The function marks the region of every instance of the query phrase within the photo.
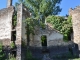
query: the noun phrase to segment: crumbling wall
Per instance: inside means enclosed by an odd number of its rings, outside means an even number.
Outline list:
[[[21,33],[22,29],[21,31],[22,27],[22,5],[21,3],[18,7],[17,14],[17,20],[16,33],[16,41],[17,51],[16,60],[21,60],[21,38],[22,34],[21,36],[22,32]]]
[[[73,35],[74,35],[74,40],[73,40],[75,44],[77,44],[75,45],[75,48],[77,48],[78,49],[78,53],[80,58],[80,6],[78,6],[76,8],[72,9],[69,10],[69,15],[72,16],[73,32],[75,33]],[[76,45],[77,45],[77,46]]]
[[[17,55],[16,60],[22,60],[23,59],[22,54],[23,53],[25,52],[21,50],[22,46],[21,47],[22,41],[26,40],[27,42],[26,38],[27,40],[26,33],[24,20],[29,16],[29,14],[27,10],[24,9],[26,9],[23,4],[19,4],[21,5],[18,5],[17,16],[17,20],[16,33],[16,39],[17,51]]]
[[[79,44],[80,42],[80,6],[75,7],[77,8],[71,9],[69,11],[69,15],[73,16],[72,17],[73,30],[74,34],[74,43],[75,43]]]
[[[63,44],[63,35],[59,32],[52,28],[51,29],[49,25],[47,26],[46,24],[46,29],[42,30],[39,29],[41,28],[37,28],[35,31],[35,34],[33,38],[35,39],[30,40],[30,46],[35,47],[42,47],[41,40],[41,36],[45,35],[47,39],[47,47],[56,45],[60,45]]]
[[[0,40],[2,40],[4,46],[5,45],[9,45],[11,40],[11,36],[12,26],[12,18],[14,10],[14,8],[15,7],[11,6],[10,7],[2,9],[1,11],[0,9]]]

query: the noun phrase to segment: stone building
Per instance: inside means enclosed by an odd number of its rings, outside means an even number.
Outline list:
[[[78,48],[80,52],[80,6],[77,6],[77,7],[73,9],[71,8],[69,11],[69,15],[72,16],[73,29],[74,34],[74,38],[73,42],[76,44],[78,44]],[[79,54],[80,54],[80,53],[79,52]]]
[[[16,54],[17,52],[16,59],[17,60],[21,60],[21,41],[23,37],[25,39],[25,30],[26,32],[25,27],[24,24],[25,25],[23,22],[23,20],[26,20],[24,19],[30,16],[30,14],[27,9],[28,8],[24,8],[26,7],[22,5],[24,4],[19,4],[17,7],[18,11],[17,9],[17,18],[16,19],[17,23],[14,29],[13,26],[13,21],[14,21],[13,17],[15,13],[15,8],[16,7],[12,6],[12,0],[7,0],[7,8],[4,8],[0,10],[0,34],[1,32],[0,37],[0,41],[2,41],[3,45],[7,47],[8,49],[8,45],[9,47],[12,42],[13,41],[14,41],[17,47]],[[23,31],[23,32],[22,33],[22,31]],[[15,35],[17,36],[14,36]],[[24,35],[24,36],[23,36],[23,35]]]
[[[14,29],[13,26],[13,20],[14,22],[13,18],[15,11],[14,5],[13,7],[12,4],[12,0],[7,0],[7,8],[4,8],[0,10],[0,41],[2,41],[4,46],[10,46],[11,42],[14,41],[15,41],[15,43],[17,47],[16,54],[17,52],[16,59],[17,60],[22,60],[21,57],[22,59],[21,53],[22,55],[22,48],[21,50],[22,45],[21,47],[22,41],[23,41],[27,42],[27,38],[25,33],[26,33],[24,20],[28,17],[30,17],[30,14],[28,10],[23,4],[19,4],[17,7],[17,17],[16,21],[17,19],[17,23]],[[68,51],[68,47],[69,43],[67,43],[63,42],[63,35],[56,30],[52,28],[52,26],[50,24],[46,23],[46,28],[44,29],[42,29],[38,27],[35,29],[35,35],[31,35],[31,38],[29,44],[30,42],[30,47],[32,48],[30,48],[33,54],[33,55],[37,57],[38,56],[40,58],[42,50],[48,49],[51,55],[54,54],[62,53],[67,53]],[[76,27],[75,24],[73,24],[74,34],[77,34],[75,35],[74,36],[74,40],[75,42],[78,38],[79,40],[79,37],[77,35],[79,35],[78,31],[77,33],[76,30],[74,28]],[[43,44],[41,40],[43,36],[45,39],[45,44],[44,42]],[[73,22],[75,22],[75,19],[78,19],[73,17]],[[76,28],[79,32],[79,27],[77,28]],[[71,15],[74,16],[75,16],[75,14]],[[78,15],[76,12],[76,16]],[[16,36],[13,35],[16,34]],[[76,39],[76,36],[78,37]],[[36,50],[36,54],[35,52]],[[65,49],[65,52],[64,51]]]

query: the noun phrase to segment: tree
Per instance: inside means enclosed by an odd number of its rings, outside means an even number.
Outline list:
[[[61,7],[60,9],[59,5],[61,1],[62,0],[24,0],[24,4],[28,7],[30,12],[32,13],[32,17],[37,17],[38,19],[43,21],[44,23],[45,17],[46,17],[50,15],[57,15],[60,11],[61,13]]]
[[[57,15],[60,11],[61,13],[61,7],[60,9],[59,5],[62,0],[19,0],[19,2],[15,5],[21,4],[19,3],[23,3],[28,9],[31,14],[31,17],[26,19],[25,21],[26,25],[27,39],[28,44],[29,46],[30,36],[31,33],[34,34],[34,26],[38,25],[40,27],[44,26],[45,20],[46,17],[50,15]]]
[[[22,3],[27,7],[31,14],[31,17],[26,19],[26,23],[25,21],[26,25],[26,28],[27,32],[26,30],[27,34],[27,38],[28,42],[27,40],[29,46],[30,37],[30,33],[33,33],[34,35],[34,26],[38,25],[38,26],[42,28],[42,27],[45,28],[43,27],[45,22],[45,18],[50,15],[57,15],[60,11],[61,13],[61,7],[60,9],[59,5],[61,1],[62,0],[19,0],[19,3]]]

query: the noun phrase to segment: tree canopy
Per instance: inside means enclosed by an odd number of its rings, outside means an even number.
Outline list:
[[[30,16],[35,18],[35,16],[38,20],[42,20],[44,22],[45,21],[45,17],[49,16],[50,15],[55,15],[59,14],[59,11],[60,13],[62,9],[61,9],[59,5],[62,0],[19,0],[19,3],[22,3],[28,8],[32,15],[33,16]]]
[[[24,3],[29,9],[32,14],[32,16],[37,17],[42,17],[40,15],[47,17],[47,16],[52,15],[57,15],[60,11],[61,13],[61,9],[59,5],[61,1],[62,0],[24,0]]]

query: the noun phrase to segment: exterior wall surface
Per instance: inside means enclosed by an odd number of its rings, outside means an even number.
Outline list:
[[[16,34],[16,39],[17,51],[17,58],[15,59],[20,60],[24,59],[21,57],[23,57],[22,54],[23,52],[21,48],[22,48],[21,43],[22,45],[22,41],[27,41],[26,38],[27,40],[26,33],[24,20],[28,17],[29,17],[29,12],[26,10],[24,10],[24,6],[25,5],[21,4],[18,6],[17,17],[17,21]],[[25,7],[25,9],[26,9],[26,8]]]
[[[30,41],[30,46],[37,47],[42,47],[41,41],[41,37],[42,35],[46,35],[47,39],[47,47],[56,45],[60,45],[61,42],[63,42],[63,35],[58,32],[57,31],[53,29],[54,30],[50,30],[49,26],[48,28],[42,31],[40,30],[36,30],[34,37],[34,39]],[[38,29],[39,29],[39,28],[38,27]],[[55,41],[57,42],[54,42]],[[60,43],[59,44],[59,42],[60,42]],[[56,44],[55,45],[55,43],[56,43]]]
[[[2,9],[1,11],[0,9],[0,40],[4,41],[3,42],[3,45],[9,45],[11,40],[11,36],[12,26],[12,18],[14,10],[14,8],[15,7],[11,6],[10,7]]]
[[[80,58],[80,53],[79,53],[80,52],[80,6],[77,6],[75,9],[71,9],[69,10],[69,15],[71,15],[72,16],[73,32],[75,33],[73,35],[74,35],[74,42],[76,44],[75,47],[77,47],[78,50],[78,53]],[[77,45],[77,46],[76,45]]]
[[[21,60],[21,38],[22,34],[21,36],[22,32],[21,33],[22,29],[22,5],[21,3],[18,7],[17,16],[17,21],[16,34],[16,41],[17,49],[17,53],[16,57],[17,55],[16,60]]]
[[[12,6],[12,0],[7,0],[7,8],[11,6]]]
[[[72,17],[73,30],[74,34],[74,43],[75,43],[79,44],[80,42],[80,6],[79,6],[74,9],[70,9],[69,11],[69,15],[73,16]]]

